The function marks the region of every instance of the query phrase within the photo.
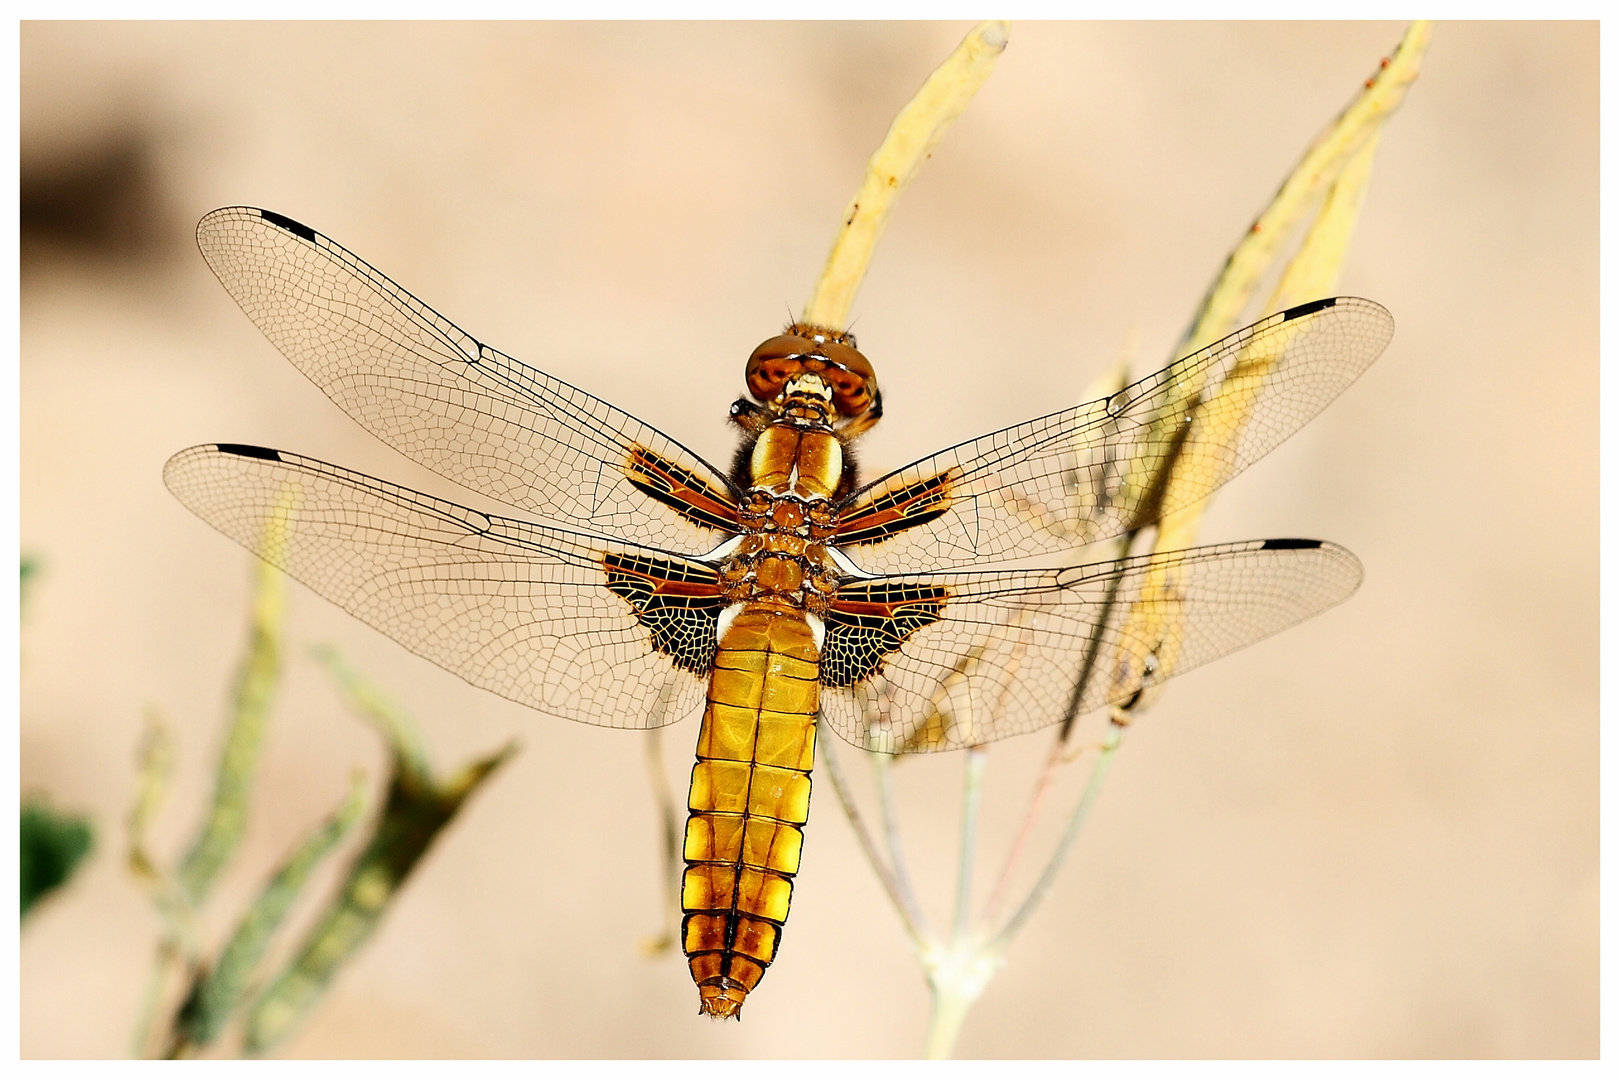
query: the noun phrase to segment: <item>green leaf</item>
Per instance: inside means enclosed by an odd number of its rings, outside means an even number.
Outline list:
[[[60,887],[68,880],[92,847],[92,831],[87,819],[51,810],[42,799],[29,799],[21,808],[19,863],[21,914],[24,918],[40,899]]]
[[[244,1051],[254,1056],[268,1052],[320,998],[338,968],[371,936],[388,906],[428,848],[469,797],[493,771],[516,750],[511,744],[489,757],[469,764],[447,782],[436,782],[415,772],[396,750],[386,805],[370,842],[351,866],[339,893],[320,918],[288,966],[251,1005],[247,1014]]]
[[[201,905],[216,877],[235,852],[245,830],[249,803],[269,714],[281,671],[281,633],[285,599],[285,576],[266,562],[255,566],[257,584],[251,623],[249,646],[239,668],[234,689],[230,727],[216,776],[213,803],[208,817],[175,874],[186,897],[193,906]],[[270,527],[281,528],[279,518]]]
[[[20,581],[19,606],[26,606],[31,583],[38,578],[41,567],[41,563],[37,555],[27,554],[20,558]]]
[[[345,802],[306,836],[273,876],[238,925],[214,967],[200,972],[177,1021],[180,1036],[192,1047],[201,1047],[213,1042],[240,1003],[248,985],[273,936],[313,872],[365,811],[366,797],[363,776],[356,774]]]

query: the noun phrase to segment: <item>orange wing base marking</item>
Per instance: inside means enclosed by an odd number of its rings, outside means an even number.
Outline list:
[[[715,489],[705,478],[679,466],[646,447],[636,446],[631,449],[625,465],[626,478],[640,491],[677,512],[688,521],[701,527],[718,529],[734,533],[741,532],[738,503],[732,493]]]
[[[847,508],[841,516],[833,542],[842,547],[880,542],[901,531],[935,520],[946,512],[953,503],[952,488],[957,478],[955,470],[948,470]]]

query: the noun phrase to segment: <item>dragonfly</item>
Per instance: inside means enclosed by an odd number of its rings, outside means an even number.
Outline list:
[[[610,728],[651,729],[700,715],[684,840],[682,942],[704,1015],[734,1018],[777,956],[801,862],[816,738],[822,728],[876,753],[931,753],[978,745],[1058,724],[1106,705],[1129,705],[1165,680],[1282,630],[1347,598],[1361,582],[1361,565],[1345,548],[1320,540],[1256,540],[1064,565],[1083,545],[1140,531],[1225,483],[1316,415],[1378,357],[1394,331],[1387,310],[1351,296],[1316,301],[1272,315],[1108,396],[972,439],[862,483],[846,448],[883,415],[876,370],[846,330],[794,322],[762,343],[745,362],[746,393],[729,408],[740,446],[730,468],[717,467],[635,416],[476,339],[327,236],[273,211],[231,206],[205,215],[196,232],[201,253],[230,296],[277,348],[354,420],[400,453],[511,513],[463,505],[289,451],[232,443],[198,445],[172,456],[163,470],[168,489],[209,524],[406,648],[473,684],[551,716]],[[1201,477],[1195,485],[1165,483],[1170,464]]]

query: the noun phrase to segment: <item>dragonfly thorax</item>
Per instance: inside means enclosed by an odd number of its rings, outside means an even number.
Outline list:
[[[775,495],[756,488],[742,506],[742,523],[747,530],[720,565],[720,581],[725,602],[771,601],[816,614],[825,613],[842,577],[825,542],[836,524],[829,502],[824,499],[809,501],[790,495]]]
[[[751,492],[763,492],[773,496],[791,496],[805,502],[830,499],[837,493],[844,479],[845,463],[843,447],[838,435],[823,423],[807,422],[795,417],[786,417],[770,424],[757,437],[749,454],[747,486]]]

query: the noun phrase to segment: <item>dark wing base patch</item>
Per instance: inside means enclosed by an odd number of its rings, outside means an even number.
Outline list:
[[[916,631],[940,619],[951,596],[946,588],[896,582],[841,587],[826,620],[826,636],[822,651],[821,682],[830,687],[851,687],[881,673],[886,657],[900,648]]]
[[[670,658],[676,667],[702,675],[710,669],[715,652],[718,618],[723,606],[717,577],[712,572],[703,574],[691,566],[647,557],[608,554],[603,559],[607,588],[630,604],[639,622],[650,633],[654,649]]]

